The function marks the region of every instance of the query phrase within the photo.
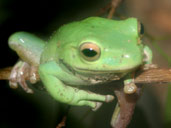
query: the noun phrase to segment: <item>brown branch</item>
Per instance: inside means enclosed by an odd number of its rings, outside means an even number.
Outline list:
[[[111,9],[110,10],[107,18],[111,19],[113,16],[117,7],[118,7],[122,0],[111,0]]]
[[[114,128],[126,128],[130,121],[134,112],[134,109],[137,101],[141,94],[141,89],[142,85],[149,85],[156,84],[158,85],[164,83],[171,83],[171,69],[165,69],[157,68],[155,69],[150,69],[137,74],[134,82],[138,85],[141,85],[139,86],[138,87],[138,91],[134,94],[129,95],[124,93],[122,87],[118,88],[119,89],[114,90],[116,97],[117,95],[118,103],[120,108],[120,112],[118,113],[117,118],[116,120],[112,120],[112,122],[111,123]],[[114,113],[115,115],[115,110]]]
[[[0,69],[0,80],[9,80],[10,72],[11,74],[12,67],[8,67],[6,68]]]
[[[141,94],[141,86],[139,86],[136,93],[132,94],[125,94],[122,87],[115,89],[114,88],[114,92],[117,97],[118,102],[118,106],[117,106],[115,106],[115,108],[116,110],[117,108],[117,107],[121,108],[120,109],[118,113],[115,112],[115,110],[114,111],[112,118],[114,116],[115,114],[116,118],[116,119],[111,118],[113,119],[111,120],[111,124],[113,128],[126,128],[130,121],[131,121],[133,113],[134,113],[134,109],[136,105],[136,103],[138,100]]]
[[[13,67],[5,67],[7,68],[0,69],[0,80],[9,80],[10,74],[12,70]],[[36,72],[36,79],[39,80],[40,79],[39,76],[38,72]],[[29,78],[26,78],[26,80],[29,80]]]
[[[122,1],[123,0],[111,0],[111,2],[106,5],[106,6],[102,8],[94,15],[99,16],[100,16],[107,12],[109,9],[109,13],[107,17],[109,19],[111,19],[112,18],[114,14],[116,9]]]
[[[65,126],[67,117],[65,115],[62,120],[56,127],[57,128],[61,128]]]
[[[157,69],[150,69],[142,72],[136,75],[135,79],[135,83],[138,84],[157,84],[155,83],[159,84],[166,83],[171,83],[171,69],[155,68]],[[8,68],[4,68],[0,70],[0,80],[9,80],[10,72],[11,74],[12,67],[6,67]],[[38,72],[37,75],[39,78]]]
[[[131,121],[133,113],[134,113],[134,109],[137,101],[140,95],[141,88],[138,88],[137,92],[135,94],[129,95],[124,93],[122,89],[116,90],[114,91],[116,96],[117,96],[118,102],[119,108],[120,106],[120,111],[117,115],[117,119],[115,120],[113,121],[115,122],[111,122],[111,124],[113,127],[114,128],[126,128],[130,121]],[[115,115],[115,111],[114,109],[114,113]],[[115,110],[117,106],[118,107],[117,105],[115,108]]]
[[[156,69],[150,69],[145,71],[138,75],[137,76],[135,79],[135,83],[148,84],[157,84],[155,83],[159,84],[166,83],[171,83],[171,69],[166,69],[158,68]]]

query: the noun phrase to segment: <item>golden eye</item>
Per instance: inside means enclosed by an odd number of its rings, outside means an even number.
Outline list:
[[[80,50],[81,55],[85,60],[89,61],[93,61],[97,60],[100,56],[100,48],[95,44],[90,42],[86,42],[82,44],[81,43]]]

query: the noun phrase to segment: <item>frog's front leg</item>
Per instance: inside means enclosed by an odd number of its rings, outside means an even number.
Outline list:
[[[157,65],[153,64],[152,63],[152,53],[151,49],[147,46],[145,45],[143,50],[144,52],[143,68],[143,70],[145,70],[153,68],[157,68]],[[137,88],[137,87],[134,82],[134,73],[130,73],[127,75],[127,78],[124,82],[124,92],[127,94],[131,94],[136,92]]]
[[[129,73],[126,78],[126,80],[124,80],[124,92],[127,94],[132,94],[136,92],[137,91],[137,87],[134,82],[134,71],[133,73]]]
[[[39,64],[40,60],[40,56],[43,50],[45,43],[44,41],[33,35],[29,33],[25,32],[17,32],[10,36],[10,37],[8,41],[9,45],[10,48],[17,52],[17,53],[21,60],[15,64],[15,65],[12,70],[9,80],[9,83],[12,88],[14,88],[18,87],[18,83],[27,93],[32,93],[33,91],[27,86],[26,79],[30,81],[32,83],[36,83],[37,79],[37,75],[36,74]]]
[[[147,46],[145,44],[144,49],[144,57],[145,55],[143,62],[144,60],[143,70],[153,69],[159,67],[157,65],[152,63],[152,53],[151,49]]]
[[[100,102],[109,102],[113,100],[115,98],[111,95],[102,95],[90,92],[83,90],[81,90],[77,88],[72,86],[66,85],[64,81],[60,80],[63,79],[70,79],[72,84],[72,79],[75,79],[73,75],[74,74],[69,74],[63,71],[63,70],[57,63],[53,61],[42,64],[39,67],[39,74],[41,79],[47,90],[51,95],[54,98],[58,101],[69,104],[74,105],[82,106],[84,105],[89,106],[95,110],[99,108],[100,107],[102,103]],[[74,78],[71,78],[72,77]]]

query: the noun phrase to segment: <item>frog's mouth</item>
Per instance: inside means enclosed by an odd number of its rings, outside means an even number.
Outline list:
[[[93,75],[100,74],[118,74],[123,73],[121,74],[126,73],[127,73],[131,71],[131,72],[137,69],[140,65],[135,66],[131,67],[121,68],[123,69],[119,69],[115,70],[117,69],[113,70],[112,69],[110,70],[96,70],[90,69],[92,70],[83,68],[71,66],[70,65],[66,63],[65,63],[61,58],[60,63],[70,71],[74,73],[75,72],[82,74],[85,74],[83,73],[88,74],[93,74],[91,75],[95,74]]]
[[[61,59],[60,58],[60,63],[70,71],[74,73],[75,72],[82,74],[85,74],[83,73],[88,74],[93,74],[91,75],[95,74],[93,75],[98,74],[114,74],[118,73],[116,74],[128,72],[130,71],[134,71],[133,70],[132,68],[123,69],[113,70],[96,70],[90,69],[92,70],[88,69],[85,69],[83,68],[70,66],[70,65],[66,63]]]
[[[109,82],[117,80],[121,80],[119,79],[123,77],[128,73],[126,72],[121,72],[123,73],[114,71],[100,70],[102,71],[94,70],[90,70],[78,68],[73,68],[80,77],[82,79],[86,81],[88,81],[92,84],[106,83]]]
[[[82,79],[86,81],[88,81],[94,84],[98,83],[102,83],[109,82],[114,80],[118,80],[127,74],[129,72],[125,71],[124,72],[113,70],[114,71],[102,70],[89,70],[76,67],[73,67],[67,64],[62,60],[60,60],[61,64],[70,72],[74,74],[72,75],[77,75]]]
[[[120,70],[122,69],[116,70],[93,70],[85,69],[77,67],[74,67],[73,69],[79,72],[82,72],[89,73],[89,72],[93,74],[100,74],[113,73],[125,73],[126,72],[133,71],[133,69],[132,68],[128,69],[124,69]]]

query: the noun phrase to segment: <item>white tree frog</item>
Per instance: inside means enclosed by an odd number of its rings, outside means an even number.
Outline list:
[[[40,79],[52,97],[58,101],[68,104],[81,106],[84,105],[92,107],[93,109],[97,109],[104,102],[111,102],[115,97],[111,95],[101,95],[76,88],[79,86],[92,86],[96,84],[101,84],[116,80],[126,76],[123,87],[125,93],[130,94],[136,92],[136,86],[134,83],[134,79],[131,74],[139,67],[145,64],[150,64],[152,60],[152,52],[148,47],[142,44],[140,37],[140,25],[136,18],[129,18],[125,20],[114,20],[97,17],[91,17],[86,19],[64,25],[53,35],[47,43],[46,42],[31,34],[24,32],[18,32],[13,34],[9,39],[9,44],[10,48],[16,51],[21,60],[13,68],[10,78],[10,85],[15,88],[19,83],[27,93],[31,93],[32,91],[27,85],[25,81],[25,74],[29,75],[31,84],[36,82],[35,71],[38,70]]]

